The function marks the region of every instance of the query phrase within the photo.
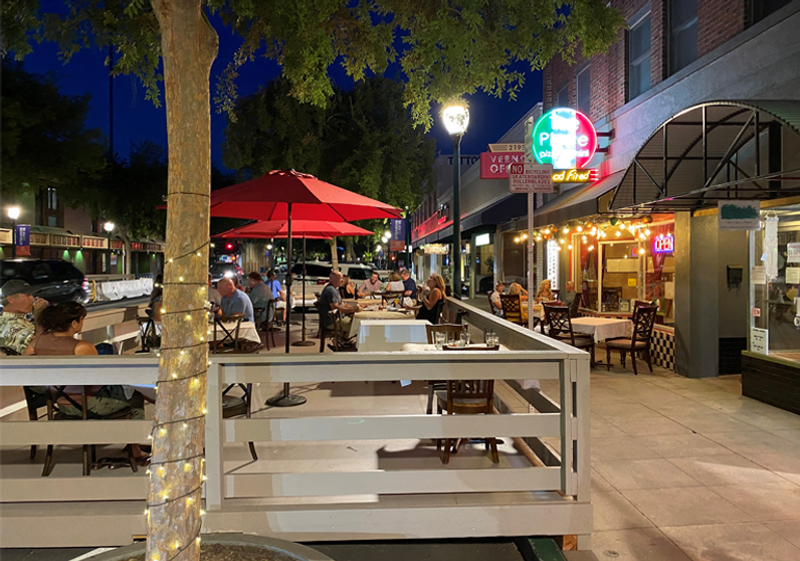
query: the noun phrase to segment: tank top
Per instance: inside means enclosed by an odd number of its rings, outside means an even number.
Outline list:
[[[61,337],[56,336],[51,333],[45,333],[35,338],[32,343],[35,356],[54,356],[75,355],[75,349],[79,342],[76,338],[63,336]],[[70,395],[81,396],[81,386],[66,386],[64,392]],[[104,386],[86,386],[86,391],[87,395],[94,395]]]

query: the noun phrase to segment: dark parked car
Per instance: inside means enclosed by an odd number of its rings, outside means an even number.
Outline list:
[[[70,301],[84,303],[88,302],[88,282],[83,273],[70,263],[62,260],[54,259],[11,259],[2,261],[2,268],[0,272],[0,286],[4,285],[8,280],[20,279],[29,283],[34,290],[34,295],[44,299],[51,303],[60,303]]]
[[[216,287],[219,281],[223,278],[238,278],[240,282],[243,282],[243,275],[241,267],[234,263],[220,262],[210,264],[209,271],[210,275],[211,273],[213,285]]]

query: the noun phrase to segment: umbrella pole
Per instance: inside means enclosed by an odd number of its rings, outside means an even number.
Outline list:
[[[288,258],[287,273],[287,281],[286,308],[287,312],[286,323],[286,332],[285,351],[288,355],[290,351],[291,300],[291,292],[292,278],[291,273],[292,267],[291,263],[292,255],[291,216],[292,203],[288,203],[287,226],[287,254]],[[305,397],[290,394],[290,384],[285,382],[281,393],[270,398],[266,401],[266,405],[281,407],[290,407],[304,404],[307,401]]]
[[[294,346],[315,346],[314,342],[306,340],[306,309],[305,305],[306,273],[306,235],[303,233],[303,274],[302,293],[303,305],[302,328],[302,339],[291,344]]]

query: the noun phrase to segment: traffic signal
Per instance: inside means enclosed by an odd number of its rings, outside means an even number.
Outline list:
[[[233,254],[238,253],[238,242],[234,241],[225,242],[221,249],[221,253],[226,254]]]

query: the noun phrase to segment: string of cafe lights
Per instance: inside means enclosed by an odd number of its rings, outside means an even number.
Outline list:
[[[595,248],[593,238],[598,240],[607,238],[610,231],[616,227],[616,238],[621,238],[626,228],[634,240],[647,241],[652,233],[649,227],[653,220],[652,216],[646,216],[640,219],[629,219],[627,223],[616,217],[612,217],[609,221],[609,225],[596,225],[589,221],[581,222],[573,226],[568,223],[561,226],[550,226],[540,229],[533,233],[532,239],[538,242],[551,240],[557,243],[556,249],[560,251],[562,245],[567,245],[568,249],[573,249],[573,245],[569,239],[569,235],[581,235],[581,245],[589,244],[587,250],[592,252]],[[524,233],[514,238],[514,243],[527,243],[528,233]],[[642,256],[646,253],[644,249],[640,248],[637,253]]]
[[[149,522],[152,509],[165,509],[180,503],[189,506],[201,497],[203,483],[207,479],[204,473],[204,454],[192,454],[194,455],[152,462],[147,471],[147,476],[160,478],[161,482],[159,486],[162,490],[157,494],[162,502],[150,502],[150,495],[144,513]],[[205,396],[200,394],[199,399],[189,399],[189,403],[200,403],[202,413],[154,423],[148,438],[154,443],[155,452],[156,440],[166,438],[174,429],[185,433],[191,423],[204,420],[207,413],[204,401]],[[164,478],[167,473],[167,467],[182,463],[185,474],[199,469],[199,483],[181,495],[172,496]],[[155,551],[150,554],[151,561],[172,561],[194,544],[199,544],[201,539],[202,518],[206,514],[201,508],[200,513],[201,519],[192,537],[182,544],[179,539],[172,542],[170,552]],[[186,375],[180,375],[175,371],[170,372],[168,378],[156,380],[156,393],[162,384],[177,383],[187,385],[190,397],[201,386],[200,377],[206,375],[208,371],[207,367]],[[197,313],[206,314],[210,306],[206,304],[198,309],[168,310],[162,305],[161,316],[182,316],[187,321],[194,319]],[[161,357],[162,353],[179,350],[179,357],[206,345],[206,335],[201,335],[198,342],[178,347],[162,347],[156,356]],[[203,258],[203,249],[211,245],[210,240],[193,250],[168,259],[167,266],[172,265],[188,257]],[[179,276],[177,281],[163,283],[164,286],[174,285],[197,286],[199,292],[205,292],[208,283],[186,282],[183,276]],[[184,195],[189,194],[208,196],[200,193],[176,193]],[[166,554],[166,559],[161,559],[161,554]]]

